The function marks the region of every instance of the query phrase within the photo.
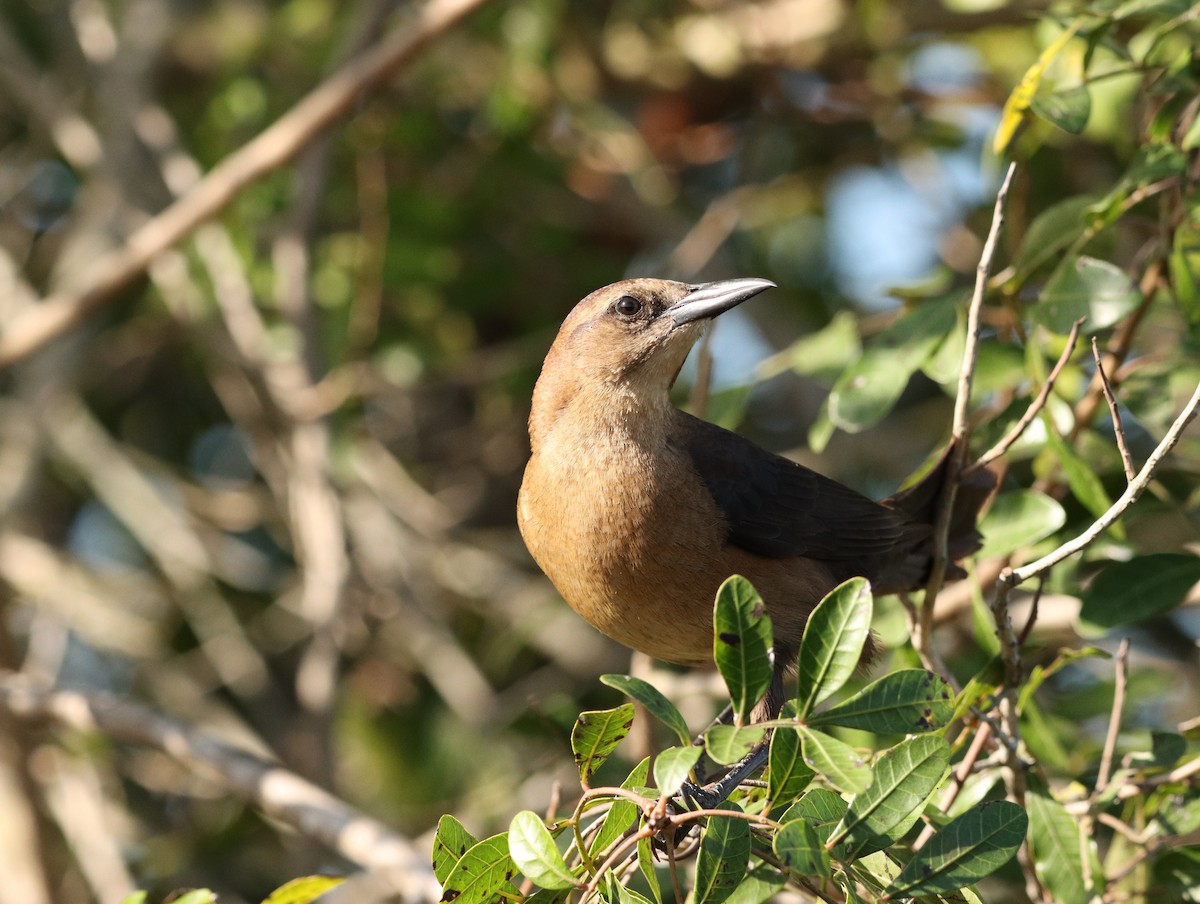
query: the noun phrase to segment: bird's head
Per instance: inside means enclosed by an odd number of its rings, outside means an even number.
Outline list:
[[[582,368],[594,378],[613,382],[634,381],[647,387],[669,389],[692,346],[710,320],[775,284],[759,278],[744,278],[697,284],[646,278],[622,280],[595,291],[579,302],[564,321],[547,362],[554,357],[560,362],[569,361],[572,368]]]
[[[534,398],[530,433],[538,440],[574,402],[609,399],[613,391],[627,400],[635,397],[643,411],[646,406],[668,406],[667,394],[691,348],[710,320],[775,284],[759,278],[744,278],[697,284],[647,278],[622,280],[593,292],[577,304],[565,320],[546,359]]]

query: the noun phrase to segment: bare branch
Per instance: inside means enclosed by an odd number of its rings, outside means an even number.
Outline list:
[[[1045,405],[1061,372],[1073,353],[1079,333],[1085,318],[1080,318],[1073,324],[1064,349],[1038,394],[1014,427],[999,441],[982,455],[964,471],[964,476],[974,473],[1001,456],[1020,438],[1033,420]]]
[[[1125,491],[1101,517],[1082,533],[1040,559],[1019,568],[1007,570],[1000,576],[1001,592],[1006,587],[1014,587],[1035,576],[1085,548],[1121,517],[1124,512],[1139,498],[1149,484],[1163,459],[1178,441],[1183,431],[1195,416],[1200,405],[1200,384],[1198,384],[1187,404],[1135,478],[1130,481]]]
[[[199,224],[215,216],[248,185],[288,162],[317,136],[354,109],[362,93],[378,87],[414,60],[429,44],[483,4],[484,0],[432,0],[423,7],[415,24],[388,34],[374,49],[343,66],[264,131],[218,164],[195,188],[152,218],[130,236],[125,246],[99,260],[78,291],[60,293],[23,312],[0,333],[0,370],[13,366],[71,328],[145,274],[153,259],[191,233]]]
[[[1117,402],[1103,364],[1096,337],[1092,336],[1092,350],[1102,390],[1109,407],[1112,420],[1118,448],[1120,452],[1127,480],[1132,481],[1136,476],[1137,470],[1133,463],[1123,426]]]
[[[1115,684],[1111,715],[1097,777],[1094,794],[1099,795],[1107,786],[1111,773],[1111,767],[1120,726],[1127,682],[1127,663],[1130,643],[1127,637],[1120,642],[1116,657],[1115,668]]]
[[[409,901],[435,901],[441,895],[424,854],[418,851],[409,840],[276,763],[227,744],[206,733],[136,703],[105,694],[39,690],[12,673],[0,675],[0,709],[18,719],[45,719],[75,730],[98,733],[115,742],[146,746],[165,752],[189,770],[216,779],[235,794],[362,867],[386,872],[397,890]]]

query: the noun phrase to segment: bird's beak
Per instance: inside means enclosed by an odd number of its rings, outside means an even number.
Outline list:
[[[690,292],[681,299],[667,311],[677,326],[703,319],[715,317],[769,288],[776,287],[772,281],[758,278],[741,278],[706,283],[693,286]]]

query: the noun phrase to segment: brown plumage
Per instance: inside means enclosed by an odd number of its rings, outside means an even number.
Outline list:
[[[569,604],[599,630],[626,645],[666,661],[696,665],[712,661],[712,608],[716,589],[730,574],[744,574],[761,592],[775,627],[777,676],[770,707],[780,704],[781,674],[794,660],[808,615],[825,594],[848,576],[865,575],[879,593],[916,588],[929,571],[931,516],[941,487],[941,467],[909,491],[878,503],[812,471],[673,407],[667,394],[693,344],[710,319],[774,285],[762,279],[736,279],[697,286],[657,279],[630,279],[602,288],[582,300],[565,320],[547,356],[535,390],[529,425],[532,451],[518,501],[518,524],[531,554]],[[984,491],[961,493],[952,526],[951,554],[961,557],[979,546],[973,522]]]

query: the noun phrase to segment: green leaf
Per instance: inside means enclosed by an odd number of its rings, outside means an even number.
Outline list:
[[[637,855],[639,868],[643,875],[651,892],[654,901],[662,904],[662,891],[655,868],[654,854],[649,836],[638,840],[637,849]]]
[[[653,772],[656,785],[661,794],[670,795],[675,794],[687,779],[691,770],[699,759],[704,750],[697,746],[667,748],[658,754],[653,765]]]
[[[199,889],[192,889],[173,898],[173,904],[217,904],[217,895],[209,889],[205,888]]]
[[[797,819],[783,824],[775,836],[772,846],[777,857],[791,870],[803,876],[826,877],[830,876],[830,863],[829,854],[811,822],[805,819]]]
[[[121,900],[118,904],[145,904],[147,897],[147,892],[144,890],[139,890],[132,893]]]
[[[1200,557],[1184,553],[1159,553],[1137,557],[1125,562],[1115,562],[1103,568],[1083,594],[1080,618],[1086,623],[1102,628],[1137,623],[1169,611],[1180,604],[1200,579]]]
[[[1193,337],[1200,326],[1200,212],[1193,210],[1190,216],[1185,219],[1175,231],[1172,250],[1169,260],[1171,283],[1178,304],[1193,329]],[[1193,122],[1193,132],[1200,130],[1200,116]]]
[[[444,884],[454,866],[471,847],[477,843],[477,839],[452,815],[445,815],[440,818],[434,840],[432,858],[433,869],[437,881]]]
[[[805,719],[814,707],[842,687],[858,665],[870,628],[873,606],[870,584],[865,578],[851,578],[829,593],[813,611],[805,628],[798,659],[799,694],[797,700],[797,712],[801,719]]]
[[[718,590],[714,610],[714,659],[730,693],[736,724],[741,725],[749,721],[752,711],[769,689],[773,670],[772,627],[761,596],[747,579],[738,574],[725,579]]]
[[[713,816],[709,818],[701,839],[697,860],[692,904],[720,904],[730,896],[746,874],[751,845],[749,822],[742,818]],[[720,807],[740,814],[742,809],[735,803],[726,800]]]
[[[728,765],[736,763],[751,752],[764,739],[765,729],[757,726],[738,727],[729,725],[715,725],[706,732],[704,738],[706,752],[716,763]]]
[[[726,904],[763,904],[774,897],[785,885],[786,879],[777,869],[767,864],[762,864],[748,871],[745,877],[726,901]]]
[[[1108,652],[1098,648],[1089,646],[1080,648],[1066,648],[1060,649],[1057,656],[1047,665],[1036,665],[1031,669],[1028,679],[1023,683],[1017,704],[1017,713],[1023,712],[1026,704],[1041,686],[1045,680],[1069,664],[1083,658],[1102,657],[1107,658],[1111,656]]]
[[[1034,113],[1061,129],[1073,134],[1078,134],[1086,127],[1091,111],[1091,96],[1087,85],[1080,85],[1075,87],[1050,93],[1040,94],[1032,101],[1032,109]]]
[[[836,787],[848,792],[858,792],[867,788],[871,781],[871,768],[863,754],[841,741],[829,735],[811,729],[801,728],[804,763]]]
[[[774,730],[770,744],[767,777],[767,798],[771,801],[772,809],[781,804],[788,804],[809,785],[814,773],[805,763],[801,754],[801,736],[799,731],[790,726],[780,726]]]
[[[944,776],[949,764],[950,748],[940,736],[923,735],[908,739],[884,752],[875,762],[873,779],[869,787],[854,797],[842,822],[833,834],[832,840],[843,840],[846,848],[858,855],[881,849],[898,838],[911,827],[920,814],[920,809]]]
[[[648,712],[660,721],[675,734],[682,745],[690,744],[692,738],[685,720],[674,705],[661,692],[644,680],[629,675],[605,674],[600,677],[601,682],[625,694],[645,707]]]
[[[1098,200],[1093,196],[1073,196],[1051,206],[1034,218],[1025,233],[1020,249],[1014,259],[1014,266],[1021,275],[1026,276],[1046,262],[1056,257],[1073,243],[1084,231],[1087,225],[1087,210]]]
[[[315,875],[293,879],[271,893],[269,897],[262,904],[309,904],[345,881],[343,877],[336,877]]]
[[[1042,77],[1052,61],[1071,39],[1080,25],[1079,20],[1064,31],[1042,51],[1037,60],[1025,73],[1006,101],[993,143],[994,152],[1000,156],[1007,150],[1023,121],[1025,114],[1037,93]]]
[[[810,726],[835,725],[881,733],[913,733],[935,730],[948,724],[954,712],[954,690],[939,676],[921,669],[898,670],[884,676],[844,702],[823,712],[810,716],[807,722]]]
[[[604,851],[630,828],[638,817],[638,809],[635,802],[618,797],[613,799],[604,819],[591,844],[589,851],[592,855]],[[646,785],[649,778],[650,758],[646,757],[630,773],[620,787],[626,790],[632,790]]]
[[[822,845],[826,844],[834,828],[844,817],[848,806],[846,801],[839,795],[825,788],[812,788],[779,818],[780,825],[799,819],[805,821],[813,826]]]
[[[1092,468],[1080,457],[1078,453],[1059,436],[1051,418],[1044,410],[1041,417],[1046,428],[1047,448],[1062,469],[1074,496],[1096,517],[1103,515],[1111,506],[1111,501],[1100,479]],[[1113,525],[1114,533],[1120,540],[1123,530],[1118,523]]]
[[[613,709],[583,712],[578,718],[571,733],[571,745],[583,785],[588,786],[595,773],[611,754],[631,729],[634,716],[634,704],[624,704]]]
[[[1033,490],[1016,490],[998,496],[979,525],[985,541],[978,555],[980,559],[1006,556],[1019,549],[1033,545],[1056,532],[1066,522],[1066,515],[1061,505],[1049,496]]]
[[[1005,800],[994,800],[975,806],[935,833],[908,863],[888,891],[893,895],[913,896],[944,893],[963,887],[995,872],[1013,856],[1023,841],[1028,827],[1028,816],[1018,805]]]
[[[550,833],[539,816],[531,811],[525,810],[517,813],[510,822],[508,837],[509,853],[520,872],[537,886],[548,889],[559,889],[572,888],[579,884],[566,865]]]
[[[443,885],[442,901],[458,904],[488,904],[503,896],[516,896],[516,890],[511,881],[517,870],[509,852],[507,835],[502,833],[492,836],[473,845],[454,866]]]
[[[1099,330],[1115,324],[1137,307],[1141,300],[1140,292],[1127,273],[1117,266],[1105,261],[1081,255],[1063,261],[1055,270],[1042,291],[1040,301],[1032,311],[1033,320],[1055,333],[1067,335],[1077,319],[1086,317],[1088,330]]]
[[[1084,885],[1079,828],[1076,822],[1059,803],[1042,791],[1032,791],[1026,795],[1026,806],[1029,819],[1029,844],[1037,877],[1057,904],[1087,904],[1091,895]]]

